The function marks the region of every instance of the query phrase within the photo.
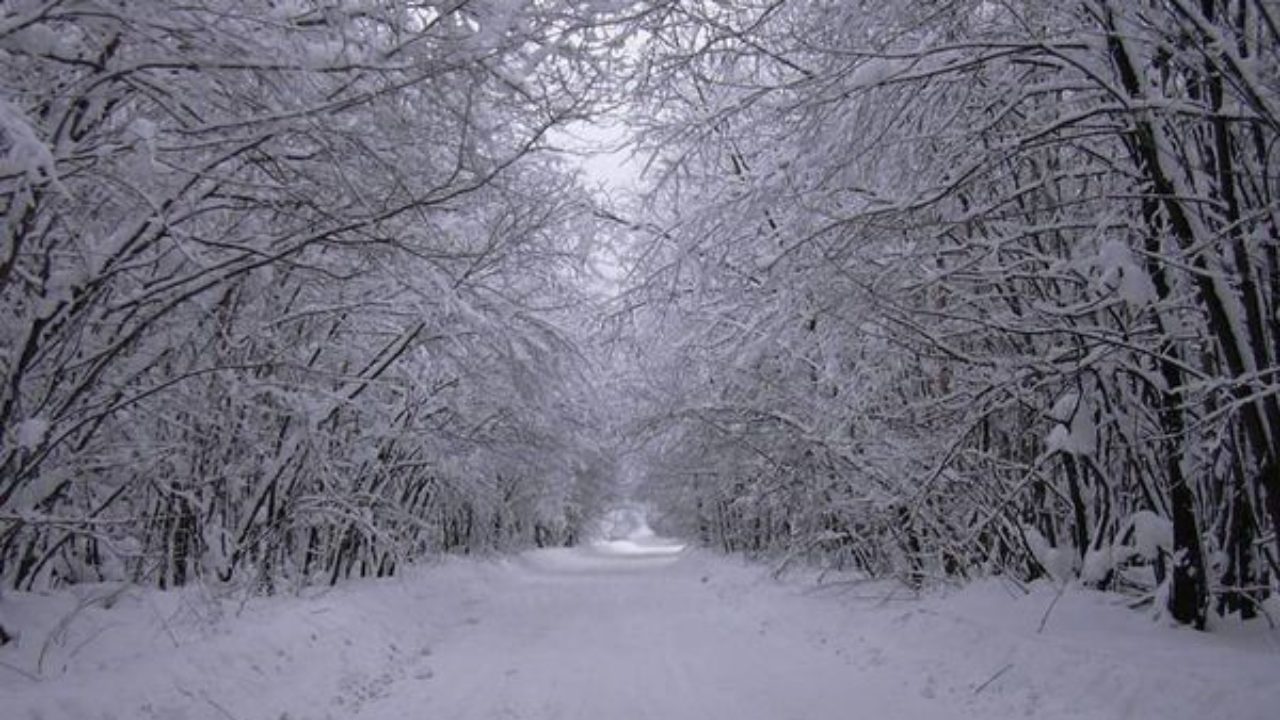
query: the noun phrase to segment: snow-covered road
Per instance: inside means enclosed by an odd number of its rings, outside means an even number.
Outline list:
[[[459,629],[435,645],[432,678],[421,683],[407,683],[384,699],[365,706],[362,717],[396,719],[409,717],[475,719],[509,718],[559,720],[617,718],[666,720],[843,718],[859,716],[864,708],[892,708],[895,718],[943,718],[955,715],[947,705],[903,693],[900,688],[851,671],[850,664],[786,626],[773,626],[719,594],[705,564],[688,560],[671,547],[620,542],[579,549],[546,551],[524,556],[507,584],[477,601]]]
[[[943,597],[913,599],[885,584],[776,582],[762,568],[642,535],[575,549],[540,550],[504,560],[456,560],[408,570],[403,577],[357,583],[305,597],[250,598],[244,605],[191,588],[175,594],[87,587],[54,597],[7,593],[0,605],[8,620],[28,629],[18,643],[0,649],[0,716],[7,720],[111,719],[220,720],[490,720],[709,720],[980,718],[1269,718],[1280,703],[1280,636],[1259,622],[1205,634],[1173,629],[1122,606],[1114,596],[1073,589],[1060,596],[1049,586],[1025,593],[995,580]]]

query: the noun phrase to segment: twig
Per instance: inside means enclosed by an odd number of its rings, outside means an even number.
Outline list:
[[[1037,630],[1037,634],[1041,634],[1044,630],[1050,615],[1054,608],[1065,592],[1066,587],[1066,583],[1062,583],[1059,587],[1057,592],[1054,598],[1046,609],[1041,619]]]
[[[201,691],[200,695],[205,701],[229,720],[238,720],[238,718],[210,697],[207,692]]]
[[[100,598],[92,596],[76,597],[76,606],[66,615],[61,618],[52,630],[50,630],[43,643],[36,662],[36,670],[37,674],[43,675],[45,670],[44,665],[49,652],[54,645],[62,645],[68,638],[71,626],[79,614],[96,603],[114,596],[114,594],[109,594]]]
[[[220,704],[211,698],[206,690],[201,689],[196,693],[180,685],[175,685],[175,689],[184,696],[193,700],[198,697],[216,710],[224,717],[228,720],[239,720],[237,717]]]
[[[39,676],[14,665],[1,661],[0,662],[0,668],[4,668],[19,674],[34,682],[41,682],[44,680]]]
[[[1006,573],[1001,573],[999,577],[1001,581],[1000,586],[1011,598],[1018,599],[1031,593],[1026,585],[1010,575]],[[1010,585],[1014,586],[1021,594],[1021,596],[1014,594],[1008,590]]]
[[[1013,667],[1013,663],[1009,663],[1001,668],[984,682],[974,689],[973,693],[975,696]]]
[[[148,597],[146,605],[165,632],[176,649],[182,646],[178,639],[176,634],[171,627],[168,621],[159,610],[152,599]]]
[[[888,604],[892,600],[896,599],[897,592],[898,588],[891,588],[885,595],[881,597],[876,607],[882,607]]]

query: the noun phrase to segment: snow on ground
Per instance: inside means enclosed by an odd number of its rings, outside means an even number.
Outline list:
[[[505,560],[454,560],[412,570],[402,578],[355,583],[308,597],[218,601],[197,590],[170,593],[90,587],[50,596],[8,593],[0,601],[0,618],[23,629],[20,641],[0,649],[0,715],[7,719],[116,718],[315,720],[346,718],[671,720],[688,719],[921,718],[1270,718],[1280,703],[1280,634],[1259,622],[1206,634],[1174,629],[1118,605],[1114,595],[1039,587],[1029,595],[995,580],[919,601],[884,584],[776,582],[762,568],[673,544],[640,530],[581,549],[542,550]]]

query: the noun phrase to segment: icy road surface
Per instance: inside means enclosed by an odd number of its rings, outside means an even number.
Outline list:
[[[1127,718],[1263,720],[1280,704],[1280,637],[1260,623],[1200,633],[1175,629],[1122,606],[1116,596],[1071,589],[1060,597],[1050,585],[1026,593],[992,580],[949,595],[917,600],[885,584],[776,582],[760,567],[692,550],[643,534],[579,549],[542,550],[505,560],[456,560],[408,570],[402,578],[357,582],[306,597],[230,599],[196,589],[171,594],[98,586],[50,596],[8,593],[0,601],[5,622],[25,628],[19,641],[0,649],[0,716],[7,720],[111,719],[218,720],[645,720],[910,720],[914,718]]]

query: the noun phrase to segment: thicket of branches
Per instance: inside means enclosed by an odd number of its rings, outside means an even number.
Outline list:
[[[1213,611],[1250,616],[1275,585],[1280,534],[1280,204],[1280,18],[1271,4],[1254,0],[1188,0],[1033,2],[794,3],[760,2],[671,4],[647,18],[646,73],[635,89],[657,174],[656,223],[636,252],[638,283],[619,312],[634,323],[652,365],[639,375],[648,401],[650,493],[672,525],[726,549],[801,555],[918,583],[997,572],[1028,579],[1045,575],[1148,594],[1183,622],[1201,626]]]
[[[1280,177],[1280,16],[1263,0],[1002,2],[454,2],[210,0],[179,4],[68,0],[18,0],[0,13],[0,578],[11,588],[116,578],[172,586],[207,577],[259,586],[385,573],[416,554],[572,541],[601,503],[613,462],[601,407],[637,415],[649,492],[672,526],[723,548],[808,557],[918,584],[996,572],[1029,579],[1045,575],[1148,594],[1180,621],[1202,626],[1212,611],[1252,616],[1280,577]],[[656,178],[648,209],[633,225],[631,282],[613,312],[636,345],[612,400],[602,401],[578,344],[590,307],[580,275],[584,247],[617,231],[546,151],[549,133],[613,103],[631,107]]]
[[[198,0],[185,3],[21,0],[0,10],[0,429],[0,573],[6,586],[24,589],[107,579],[171,587],[200,578],[260,587],[393,572],[399,561],[426,553],[571,542],[601,503],[608,466],[570,311],[585,300],[574,279],[588,235],[583,194],[545,151],[548,131],[589,114],[607,80],[602,14],[504,2]]]

